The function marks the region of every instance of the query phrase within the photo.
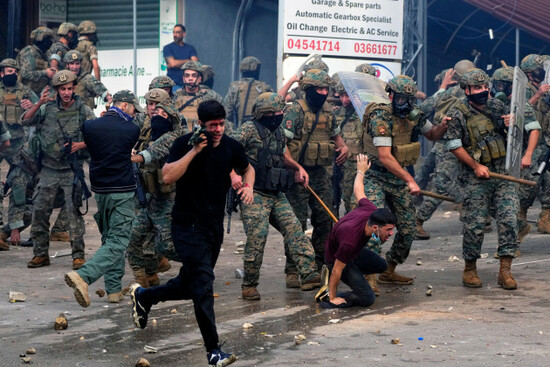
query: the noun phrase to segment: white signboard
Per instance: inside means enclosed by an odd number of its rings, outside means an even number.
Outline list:
[[[158,57],[160,50],[157,48],[137,49],[137,67],[135,71],[133,68],[133,49],[98,51],[98,58],[101,69],[101,81],[113,96],[118,91],[126,89],[133,90],[133,83],[134,73],[137,74],[137,95],[142,106],[145,106],[144,96],[152,79],[159,75],[160,66]],[[95,111],[96,117],[105,109],[105,105],[99,96],[96,100],[97,107]]]
[[[161,51],[159,55],[160,59],[159,61],[162,75],[166,75],[167,69],[167,65],[162,53],[163,47],[169,43],[173,42],[173,27],[177,24],[177,20],[178,8],[176,0],[160,0],[159,17],[159,46]]]
[[[283,52],[291,54],[317,54],[374,59],[402,59],[403,50],[402,46],[403,34],[403,0],[364,0],[360,1],[340,0],[279,0],[279,24],[283,29]]]
[[[39,23],[44,25],[48,22],[66,22],[67,6],[67,0],[40,0],[39,5]]]

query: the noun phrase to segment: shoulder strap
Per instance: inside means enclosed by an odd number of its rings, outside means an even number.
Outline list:
[[[244,118],[246,111],[249,98],[252,86],[254,82],[254,79],[253,79],[249,82],[247,92],[245,98],[242,108],[242,118]],[[239,123],[239,121],[236,121],[236,123]],[[239,116],[236,117],[239,119]]]
[[[305,142],[302,146],[302,148],[299,155],[298,164],[303,165],[305,154],[306,149],[309,143],[310,139],[312,135],[315,130],[319,120],[319,115],[321,111],[320,109],[315,115],[315,119],[312,125],[312,128],[310,132],[308,132],[308,135]]]
[[[197,99],[205,95],[207,93],[203,92],[199,92],[193,97],[187,101],[186,102],[186,103],[181,106],[178,110],[180,112],[187,107]]]
[[[354,110],[353,112],[353,109],[351,113],[346,113],[345,117],[340,126],[340,129],[343,129],[346,124],[353,114]]]

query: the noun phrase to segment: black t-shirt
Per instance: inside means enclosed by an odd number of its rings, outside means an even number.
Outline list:
[[[226,195],[231,185],[229,173],[234,169],[238,171],[245,170],[249,163],[242,144],[224,134],[219,144],[216,148],[208,147],[204,148],[190,163],[185,173],[176,183],[176,195],[172,215],[173,223],[184,225],[198,224],[216,232],[223,231],[223,221]],[[188,134],[175,140],[168,157],[166,163],[171,163],[177,161],[193,148],[188,142],[192,134]]]

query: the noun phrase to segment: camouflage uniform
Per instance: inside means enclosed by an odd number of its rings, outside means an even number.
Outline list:
[[[96,108],[95,97],[99,96],[104,100],[109,92],[105,86],[90,73],[83,71],[82,67],[77,77],[75,89],[75,94],[79,95],[84,103],[92,109],[92,110]],[[66,64],[77,61],[82,62],[83,58],[82,54],[78,51],[73,50],[68,52],[65,56],[64,60]]]
[[[64,137],[60,127],[73,142],[82,142],[81,128],[84,121],[95,118],[91,109],[82,102],[78,96],[74,96],[74,102],[68,109],[64,108],[59,100],[53,101],[41,106],[34,116],[23,123],[37,126],[36,138],[39,142],[40,148],[43,155],[42,166],[39,177],[38,192],[34,203],[31,235],[34,247],[33,252],[35,257],[47,257],[49,246],[49,221],[54,205],[54,201],[59,188],[63,190],[65,201],[65,208],[69,217],[69,231],[71,239],[72,255],[73,259],[84,259],[84,243],[83,236],[85,228],[82,216],[78,215],[72,199],[73,182],[74,174],[70,168],[68,158],[63,151]],[[69,71],[61,71],[55,74],[52,82],[63,84],[72,78],[77,78]]]
[[[416,232],[415,223],[415,209],[406,182],[397,177],[386,169],[378,158],[378,147],[391,147],[393,156],[402,167],[414,164],[420,153],[420,144],[412,137],[420,130],[423,134],[430,130],[432,125],[419,110],[414,120],[410,119],[411,114],[402,119],[397,116],[392,104],[370,104],[367,108],[364,115],[364,121],[366,128],[363,135],[364,150],[371,159],[372,164],[370,169],[365,173],[364,183],[366,196],[373,204],[380,208],[388,206],[397,218],[397,232],[390,250],[385,254],[389,264],[402,264],[407,258]],[[393,78],[388,84],[387,90],[405,95],[409,98],[413,98],[417,90],[415,82],[408,77],[399,75]],[[376,251],[380,253],[380,247],[370,240],[368,245]],[[402,157],[399,152],[403,152]]]
[[[518,233],[517,220],[518,204],[517,185],[506,180],[477,178],[472,169],[462,163],[462,172],[466,183],[461,220],[464,224],[463,249],[463,256],[466,261],[474,261],[479,258],[484,237],[485,218],[489,215],[491,205],[495,208],[496,212],[498,235],[498,256],[513,257],[518,246],[517,231]],[[483,109],[483,113],[472,107],[466,97],[448,111],[448,116],[452,118],[445,136],[448,149],[452,150],[463,147],[471,157],[485,165],[493,172],[506,174],[505,165],[505,144],[493,143],[495,141],[505,142],[505,138],[501,137],[494,127],[495,121],[499,117],[508,113],[503,103],[495,99],[490,98]],[[488,78],[485,73],[478,69],[473,69],[464,74],[461,83],[463,87],[488,83]],[[473,124],[481,121],[486,124],[487,134],[476,138],[470,135]],[[493,149],[487,144],[484,148],[480,148],[486,140],[485,136],[490,136]],[[498,158],[491,158],[490,153],[495,157],[499,154]],[[495,150],[495,145],[500,147]],[[490,120],[487,115],[491,116]]]
[[[57,65],[57,69],[61,70],[65,69],[65,63],[64,58],[66,53],[71,49],[68,45],[60,41],[55,42],[46,53],[47,59],[51,64],[51,60],[56,60],[58,64]],[[59,27],[57,32],[58,36],[63,37],[69,42],[69,32],[73,32],[76,38],[78,30],[77,26],[71,23],[62,23]]]
[[[255,119],[244,123],[236,133],[236,138],[244,147],[248,157],[256,172],[256,178],[254,188],[254,203],[241,205],[242,220],[247,238],[244,251],[244,275],[242,289],[257,288],[270,222],[282,234],[289,253],[294,263],[298,269],[303,282],[319,276],[315,262],[315,253],[310,241],[305,234],[284,193],[278,189],[280,183],[267,182],[272,175],[267,173],[275,169],[286,173],[292,180],[293,172],[285,169],[283,153],[286,149],[284,130],[280,125],[272,132],[259,122],[264,113],[282,111],[285,105],[283,98],[274,93],[265,93],[260,95],[253,107],[253,111]],[[286,188],[291,184],[288,179],[280,185]],[[264,156],[264,164],[259,160]],[[271,191],[267,187],[276,188]]]
[[[148,201],[144,207],[140,207],[132,224],[132,232],[128,248],[128,260],[131,267],[134,271],[144,269],[146,274],[152,275],[157,273],[159,256],[165,256],[171,260],[180,261],[175,251],[171,235],[171,213],[174,202],[175,193],[173,189],[174,185],[161,184],[160,171],[168,154],[167,150],[162,151],[153,147],[149,128],[145,127],[148,132],[142,130],[136,149],[144,160],[140,173]],[[167,94],[167,99],[161,102],[156,98],[160,93],[152,94],[159,90],[153,89],[146,94],[146,100],[153,100],[158,102],[157,107],[165,110],[169,115],[173,123],[173,128],[176,132],[180,127],[180,120]],[[174,132],[167,132],[156,140],[162,139],[166,135],[172,136]],[[141,138],[147,136],[147,140]]]
[[[83,57],[81,67],[81,73],[93,73],[93,67],[92,60],[98,60],[98,52],[96,46],[87,37],[82,35],[96,34],[96,27],[94,22],[90,21],[84,21],[79,24],[78,28],[78,32],[80,35],[78,44],[75,50],[79,51]]]
[[[38,96],[43,88],[47,86],[50,81],[49,77],[47,75],[46,70],[48,67],[48,60],[45,55],[36,44],[32,44],[23,48],[18,54],[16,59],[20,67],[20,82],[25,85],[35,92]],[[49,37],[53,37],[53,33],[51,29],[43,27],[39,27],[31,33],[31,40],[36,41],[41,41]]]
[[[317,58],[307,64],[304,68],[304,72],[314,69],[318,69],[322,70],[328,74],[330,68],[320,59]],[[299,86],[289,91],[288,94],[291,98],[287,102],[295,102],[298,100],[306,98],[303,93],[303,89]]]
[[[302,165],[309,176],[309,185],[321,199],[325,203],[330,203],[332,198],[331,181],[326,169],[332,165],[334,154],[334,146],[331,140],[339,134],[339,129],[332,109],[326,102],[320,109],[318,113],[318,123],[315,130],[311,131],[315,116],[305,100],[299,100],[286,108],[284,113],[283,122],[290,152],[295,161]],[[324,263],[324,244],[330,232],[332,225],[332,220],[318,201],[303,185],[294,184],[286,195],[296,214],[305,232],[307,228],[308,206],[311,210],[311,223],[313,227],[312,243],[315,250],[318,268]],[[318,69],[312,69],[302,76],[300,80],[300,88],[312,88],[316,86],[328,86],[331,82],[330,78],[325,72]],[[286,274],[296,273],[296,269],[290,258],[287,255]]]
[[[260,94],[267,92],[273,92],[272,87],[262,81],[257,80],[252,77],[245,77],[244,74],[242,79],[237,81],[231,82],[229,89],[224,99],[223,104],[225,108],[228,119],[236,130],[243,122],[252,120],[252,106]],[[261,64],[260,60],[254,57],[245,57],[240,64],[240,70],[242,73],[258,71]]]

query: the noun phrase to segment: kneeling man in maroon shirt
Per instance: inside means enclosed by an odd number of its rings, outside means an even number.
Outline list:
[[[360,154],[357,158],[357,173],[354,183],[354,193],[358,201],[358,207],[343,217],[333,228],[325,245],[325,260],[330,273],[328,287],[323,287],[317,294],[315,298],[317,302],[321,302],[323,307],[349,307],[354,305],[367,307],[373,304],[376,297],[365,277],[365,275],[385,272],[387,265],[386,260],[364,246],[371,237],[378,242],[384,242],[392,235],[396,222],[396,217],[387,209],[379,209],[367,199],[364,190],[363,181],[364,173],[371,167],[367,156]],[[349,286],[351,291],[339,294],[337,291],[340,281]]]

